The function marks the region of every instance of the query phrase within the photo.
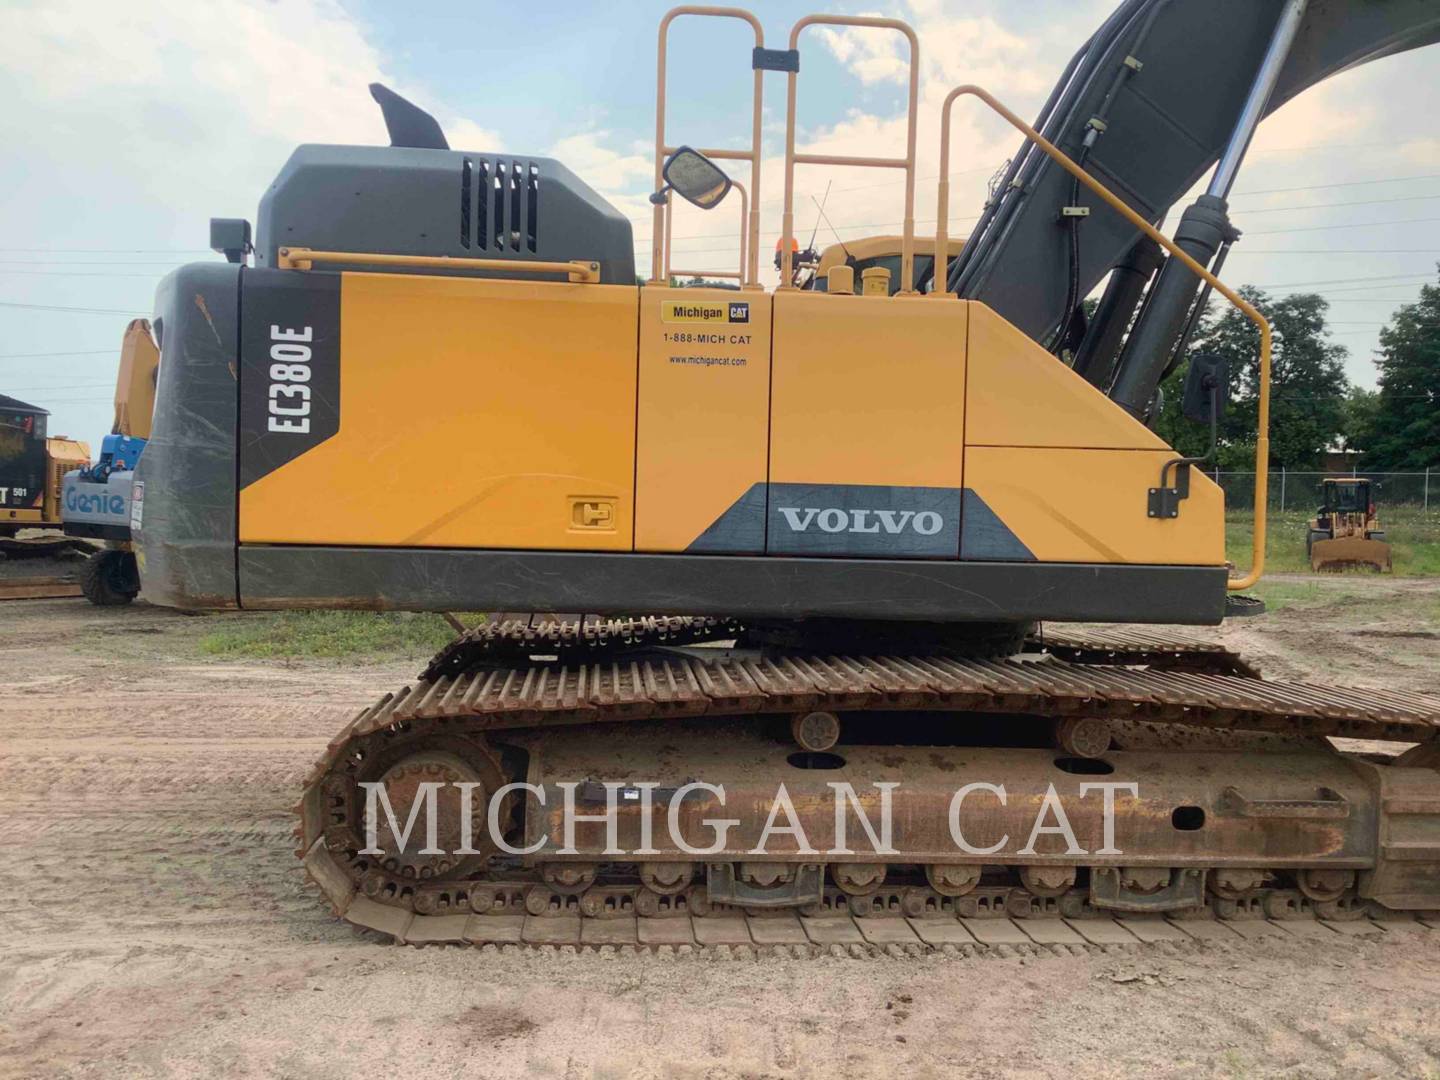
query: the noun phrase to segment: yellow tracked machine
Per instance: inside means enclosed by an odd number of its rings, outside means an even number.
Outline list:
[[[499,613],[436,656],[414,684],[380,699],[337,734],[303,787],[298,828],[306,871],[343,918],[402,940],[633,945],[879,941],[926,947],[970,939],[959,917],[1176,913],[1358,915],[1440,907],[1440,701],[1433,696],[1264,681],[1233,652],[1157,624],[1214,625],[1256,607],[1238,594],[1262,573],[1270,336],[1263,318],[1209,271],[1234,240],[1225,201],[1256,125],[1270,109],[1336,71],[1440,37],[1440,9],[1422,0],[1125,0],[1076,54],[1032,127],[972,85],[952,91],[942,113],[936,238],[919,267],[914,232],[920,41],[903,21],[857,16],[803,18],[776,49],[752,14],[729,8],[676,8],[660,26],[652,264],[637,285],[630,222],[558,161],[450,148],[434,118],[377,85],[391,147],[300,146],[262,199],[257,226],[217,219],[211,241],[228,261],[182,267],[160,286],[153,322],[162,357],[152,436],[138,469],[132,521],[144,592],[180,608],[483,610]],[[1261,330],[1255,561],[1242,577],[1226,569],[1222,492],[1147,425],[1202,288],[1235,303]],[[798,85],[815,25],[898,35],[910,65],[907,140],[888,157],[838,158],[796,148]],[[667,30],[677,17],[733,19],[754,32],[752,122],[743,147],[701,151],[672,141],[665,114]],[[904,194],[895,288],[883,257],[825,263],[823,285],[794,273],[795,173],[815,164],[884,168]],[[947,235],[950,117],[956,107],[993,110],[1024,138],[959,254]],[[671,288],[670,215],[677,197],[703,208],[740,203],[740,251],[731,288]],[[787,83],[780,288],[759,282],[763,88]],[[1227,392],[1220,364],[1191,359],[1186,411],[1213,424]],[[1209,185],[1167,238],[1154,225],[1207,172]],[[1339,752],[1329,735],[1416,745],[1400,754]],[[1105,282],[1090,320],[1081,301]]]
[[[1354,478],[1327,478],[1322,483],[1322,504],[1309,524],[1307,534],[1307,554],[1313,571],[1340,571],[1355,567],[1367,567],[1384,573],[1392,570],[1391,549],[1377,515],[1369,480]]]

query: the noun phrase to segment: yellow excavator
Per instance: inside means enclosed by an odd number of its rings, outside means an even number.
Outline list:
[[[451,148],[433,117],[376,84],[391,146],[299,146],[263,197],[257,222],[212,221],[212,245],[227,261],[182,267],[161,283],[152,322],[161,353],[154,425],[137,473],[131,519],[142,585],[151,602],[187,609],[348,609],[510,612],[460,635],[410,686],[383,696],[339,731],[305,782],[298,809],[299,854],[311,879],[344,919],[403,941],[607,945],[888,943],[928,949],[967,940],[985,916],[1069,915],[1082,935],[1094,914],[1363,917],[1369,911],[1440,908],[1440,699],[1418,694],[1265,681],[1233,651],[1176,630],[1093,624],[1215,624],[1258,608],[1242,594],[1263,572],[1270,335],[1265,319],[1211,272],[1237,238],[1225,202],[1258,122],[1279,104],[1336,71],[1440,38],[1440,9],[1422,0],[1124,0],[1077,52],[1032,126],[976,86],[957,86],[942,106],[937,228],[924,275],[914,225],[921,41],[899,19],[809,15],[775,48],[755,16],[735,8],[677,7],[660,24],[652,256],[647,285],[637,286],[631,223],[559,161]],[[1215,291],[1260,329],[1254,561],[1238,574],[1226,563],[1223,493],[1148,425],[1193,313]],[[797,148],[801,45],[825,26],[898,35],[909,64],[906,144],[881,157],[826,156]],[[666,113],[668,30],[678,17],[736,20],[754,31],[752,125],[742,148],[698,149],[671,138]],[[809,289],[794,286],[796,172],[814,164],[880,168],[897,179],[905,215],[892,267],[834,258]],[[956,107],[991,110],[1020,133],[1021,145],[957,254],[947,234],[950,121]],[[708,209],[739,198],[741,251],[728,288],[671,288],[670,213],[677,199]],[[763,86],[786,81],[779,289],[759,277]],[[1196,356],[1187,373],[1186,415],[1214,428],[1227,396],[1224,366]],[[1209,184],[1167,237],[1156,224],[1208,172]],[[1340,753],[1331,734],[1393,743],[1394,755]],[[1081,302],[1104,283],[1092,317]]]

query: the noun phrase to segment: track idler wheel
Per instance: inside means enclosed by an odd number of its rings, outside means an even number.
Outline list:
[[[696,873],[696,864],[687,862],[646,862],[640,864],[639,875],[642,883],[646,888],[659,895],[673,895],[683,892],[690,884]]]
[[[841,891],[853,896],[869,895],[879,889],[885,880],[887,869],[884,864],[846,863],[832,865],[832,875],[836,885]]]
[[[546,863],[541,868],[542,879],[551,890],[561,895],[578,895],[593,885],[599,869],[595,863],[575,863]]]
[[[456,754],[437,750],[421,750],[403,757],[385,769],[378,779],[387,797],[396,822],[410,822],[416,800],[426,798],[426,791],[433,791],[436,802],[436,854],[425,854],[424,813],[420,814],[403,847],[382,813],[376,827],[376,846],[381,850],[380,865],[391,874],[405,880],[424,881],[435,877],[460,876],[478,862],[479,856],[457,856],[467,838],[471,846],[482,842],[485,835],[485,812],[487,793],[496,774],[472,766]],[[472,801],[468,834],[461,816],[457,785],[466,783],[478,785]],[[428,785],[443,785],[436,790]]]
[[[1076,879],[1076,868],[1065,866],[1024,866],[1019,869],[1020,880],[1025,888],[1033,895],[1044,898],[1052,898],[1061,896],[1074,886]]]
[[[926,864],[925,869],[926,880],[931,889],[943,896],[956,897],[966,895],[977,887],[981,879],[982,869],[981,865],[947,864]]]
[[[1300,892],[1313,902],[1329,902],[1338,900],[1352,888],[1355,882],[1355,871],[1339,869],[1313,868],[1301,871],[1297,876],[1296,883]]]
[[[1220,868],[1212,871],[1208,881],[1208,889],[1214,896],[1227,901],[1238,901],[1262,886],[1265,879],[1265,872],[1259,869],[1239,868]]]
[[[1137,894],[1147,895],[1159,892],[1171,884],[1171,872],[1169,868],[1161,867],[1123,867],[1121,871],[1121,887]]]
[[[739,878],[757,887],[766,888],[791,882],[794,876],[794,867],[785,864],[773,862],[740,862],[739,867]]]

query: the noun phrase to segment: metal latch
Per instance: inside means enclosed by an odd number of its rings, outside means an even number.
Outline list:
[[[571,527],[581,529],[606,530],[613,529],[615,518],[615,505],[613,500],[601,498],[577,498],[572,500]]]

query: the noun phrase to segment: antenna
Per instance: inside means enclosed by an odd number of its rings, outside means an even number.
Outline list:
[[[828,200],[828,196],[833,185],[833,179],[827,183],[827,188],[819,204],[819,211],[811,237],[806,249],[813,251],[820,220],[820,215],[823,214],[823,207]]]
[[[836,229],[825,214],[823,205],[811,195],[812,202],[816,202],[819,218],[822,219],[833,234],[845,253],[848,260],[851,256],[843,240]]]

